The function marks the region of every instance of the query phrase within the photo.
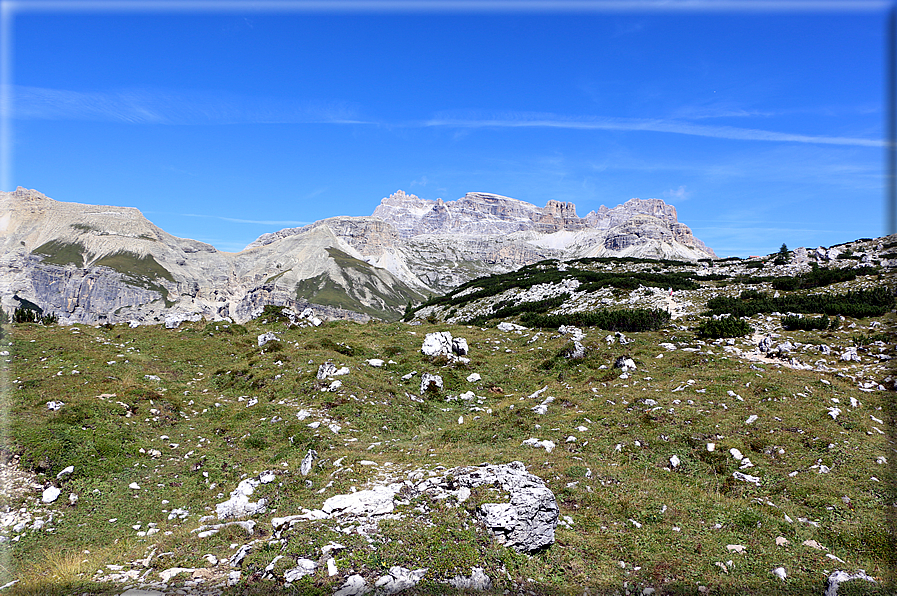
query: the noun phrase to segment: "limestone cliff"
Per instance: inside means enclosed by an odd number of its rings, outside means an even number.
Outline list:
[[[270,303],[300,309],[311,305],[331,318],[398,317],[409,300],[417,302],[426,295],[447,290],[476,277],[509,271],[547,258],[568,259],[590,256],[635,256],[694,260],[715,255],[679,221],[674,207],[656,199],[633,199],[611,209],[604,207],[580,218],[574,204],[549,200],[544,208],[491,193],[470,193],[455,201],[429,201],[400,191],[382,200],[371,217],[336,217],[264,235],[238,253],[224,253],[207,244],[170,235],[148,221],[137,209],[58,202],[36,191],[19,187],[15,192],[0,193],[0,229],[4,251],[0,260],[0,294],[5,308],[15,308],[17,296],[58,314],[64,322],[139,321],[158,322],[173,312],[244,321]]]

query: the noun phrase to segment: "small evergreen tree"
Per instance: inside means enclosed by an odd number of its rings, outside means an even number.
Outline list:
[[[788,263],[790,259],[789,252],[786,244],[784,242],[775,257],[774,264],[778,265],[782,265]]]

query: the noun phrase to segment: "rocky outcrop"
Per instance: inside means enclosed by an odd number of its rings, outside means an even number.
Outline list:
[[[451,469],[449,475],[424,481],[415,487],[417,491],[427,494],[443,495],[450,492],[462,503],[471,494],[470,490],[483,486],[494,486],[509,494],[509,503],[483,503],[477,508],[479,517],[499,542],[520,552],[533,552],[554,543],[554,532],[558,522],[559,510],[554,494],[539,477],[527,472],[523,462],[516,461],[508,464],[496,465],[485,465]]]

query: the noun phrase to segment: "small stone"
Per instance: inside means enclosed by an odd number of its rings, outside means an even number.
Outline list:
[[[42,496],[42,503],[50,503],[54,502],[58,498],[61,493],[60,489],[54,486],[50,486],[43,491]]]

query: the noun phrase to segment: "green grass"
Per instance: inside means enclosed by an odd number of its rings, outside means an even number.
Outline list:
[[[123,251],[105,256],[92,262],[91,266],[105,266],[117,271],[134,279],[143,278],[152,280],[161,278],[174,282],[172,274],[155,260],[153,256],[148,254],[141,256],[135,253],[127,251]]]
[[[72,264],[78,267],[83,267],[85,260],[84,255],[86,250],[83,244],[77,242],[73,243],[68,243],[56,240],[52,240],[38,247],[31,252],[34,254],[41,255],[45,257],[42,262],[48,264],[54,264],[64,266]]]
[[[68,327],[8,325],[10,391],[4,396],[10,414],[2,443],[43,484],[71,464],[76,472],[59,484],[63,492],[51,533],[27,530],[19,541],[0,544],[9,556],[0,584],[19,579],[5,594],[121,594],[125,587],[92,581],[96,570],[146,557],[151,550],[172,554],[152,560],[150,578],[173,566],[205,567],[202,555],[231,556],[231,544],[261,539],[244,564],[241,584],[226,594],[260,594],[280,591],[280,583],[253,575],[281,554],[280,572],[299,556],[317,560],[330,540],[346,546],[333,554],[341,574],[331,579],[324,568],[282,593],[333,594],[351,570],[374,580],[394,565],[431,569],[417,590],[425,594],[446,594],[442,581],[481,565],[495,584],[495,593],[582,594],[582,589],[637,594],[646,586],[666,594],[694,594],[699,584],[718,594],[818,594],[824,590],[825,569],[864,570],[883,580],[895,562],[884,511],[890,501],[890,469],[875,459],[891,453],[872,416],[890,422],[889,392],[861,392],[847,376],[752,364],[695,340],[697,321],[677,319],[678,328],[632,333],[626,347],[604,341],[605,332],[587,328],[585,359],[564,358],[570,340],[548,331],[532,342],[534,331],[517,334],[463,326],[332,322],[316,328],[289,328],[274,312],[243,325],[196,323],[174,330],[148,326]],[[554,545],[530,557],[500,546],[474,521],[475,505],[495,497],[475,493],[467,505],[454,508],[420,495],[396,509],[406,517],[381,523],[371,542],[331,520],[300,523],[273,544],[269,519],[320,507],[325,499],[388,476],[401,482],[411,471],[520,460],[546,482],[573,526],[558,526]],[[190,533],[244,477],[275,469],[277,482],[259,486],[252,498],[266,497],[270,503],[252,538],[233,528],[203,540]],[[445,330],[467,339],[471,349],[467,366],[429,359],[419,352],[425,333]],[[316,369],[326,360],[351,369],[338,392],[322,392]],[[737,448],[756,465],[741,471],[763,478],[759,486],[732,478],[739,465],[728,453]],[[421,372],[443,375],[445,391],[417,399]],[[528,395],[543,387],[554,399],[545,415],[534,414]],[[620,354],[633,358],[639,368],[624,379],[612,364]],[[309,448],[320,454],[309,476],[301,476],[298,467]],[[530,436],[558,443],[552,452],[520,446]],[[277,331],[281,341],[258,348],[255,338],[266,331]],[[659,342],[699,346],[700,352],[664,351]],[[160,532],[140,537],[132,525],[154,523]],[[468,390],[476,392],[478,403],[445,400]],[[802,342],[818,341],[820,331],[789,332]],[[888,313],[878,334],[891,333],[895,317]],[[187,520],[167,518],[179,506],[190,510]],[[784,565],[789,577],[783,584],[769,571]],[[393,360],[383,368],[368,367],[366,358]],[[835,421],[827,413],[836,398],[843,411]],[[828,551],[801,546],[808,539],[818,540]],[[66,403],[57,413],[46,409],[50,399]],[[744,545],[746,554],[729,553],[728,544]],[[63,503],[71,492],[80,496],[75,507]],[[465,381],[472,371],[483,376],[477,384]],[[843,558],[845,566],[824,557],[827,552]],[[304,408],[313,414],[302,421],[295,414]],[[790,540],[787,547],[775,546],[778,535]],[[849,408],[850,396],[863,402],[860,408]],[[818,474],[818,463],[831,467],[829,474]],[[714,563],[732,561],[727,573]],[[668,471],[673,454],[682,462]]]

